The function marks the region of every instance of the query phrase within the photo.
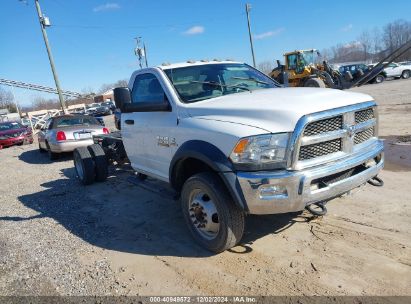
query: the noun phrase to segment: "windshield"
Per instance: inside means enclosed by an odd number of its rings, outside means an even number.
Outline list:
[[[15,122],[7,122],[5,123],[0,123],[0,132],[3,131],[14,130],[24,128],[24,126],[19,123]]]
[[[225,64],[210,64],[169,69],[164,71],[173,84],[183,102],[189,103],[235,93],[279,87],[272,79],[255,69],[245,64],[231,63]]]
[[[305,51],[301,53],[301,57],[304,61],[304,65],[311,65],[319,63],[320,59],[319,60],[319,56],[316,51],[313,51],[309,50],[311,51]]]
[[[88,126],[91,125],[99,125],[99,122],[93,117],[84,116],[81,116],[77,117],[65,117],[58,120],[56,122],[54,127],[57,128],[82,125]]]

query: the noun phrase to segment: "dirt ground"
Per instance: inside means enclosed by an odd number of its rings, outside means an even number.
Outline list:
[[[368,185],[354,190],[351,194],[328,203],[328,214],[321,218],[313,218],[307,213],[264,216],[248,216],[246,223],[246,233],[240,245],[219,255],[210,254],[195,244],[184,224],[179,204],[168,195],[162,183],[151,180],[138,186],[128,181],[132,173],[128,168],[112,169],[108,182],[82,187],[76,179],[71,154],[53,163],[37,151],[37,144],[0,150],[0,295],[331,295],[411,295],[411,113],[411,80],[395,80],[354,89],[372,95],[380,106],[380,135],[385,141],[387,164],[381,175],[386,185],[381,188]],[[112,117],[106,119],[111,124]]]

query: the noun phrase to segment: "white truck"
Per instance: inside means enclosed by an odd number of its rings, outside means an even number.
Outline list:
[[[411,76],[411,65],[401,65],[397,63],[393,62],[391,63],[389,63],[384,69],[387,75],[387,77],[391,77],[407,79]]]
[[[244,229],[244,219],[247,214],[271,214],[301,211],[308,208],[315,213],[315,205],[320,207],[319,213],[325,210],[324,203],[368,182],[375,185],[382,185],[382,181],[377,176],[384,164],[383,142],[378,139],[378,117],[376,104],[369,95],[330,89],[310,88],[284,88],[263,73],[244,63],[228,61],[200,61],[166,65],[134,71],[127,88],[115,88],[114,93],[115,102],[121,110],[121,134],[103,135],[95,139],[96,145],[75,150],[74,159],[78,176],[84,184],[105,180],[107,176],[107,160],[127,157],[132,167],[141,177],[150,176],[169,183],[180,196],[182,210],[189,229],[195,240],[210,251],[221,252],[236,245],[242,237]]]

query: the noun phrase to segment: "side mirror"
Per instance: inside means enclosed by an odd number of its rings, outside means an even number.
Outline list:
[[[169,112],[172,110],[167,98],[164,98],[164,100],[157,101],[143,102],[124,104],[122,110],[121,108],[122,113],[139,112]]]
[[[123,113],[124,106],[127,104],[131,104],[131,95],[130,91],[128,87],[117,87],[119,88],[114,88],[113,92],[115,104],[117,108],[119,108]]]

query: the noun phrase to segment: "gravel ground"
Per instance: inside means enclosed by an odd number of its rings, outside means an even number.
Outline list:
[[[407,190],[411,182],[411,80],[399,80],[353,89],[371,94],[380,106],[380,134],[385,139],[387,164],[381,176],[386,181],[383,188],[364,187],[357,189],[350,195],[334,200],[328,204],[329,213],[324,218],[313,218],[307,213],[248,217],[245,236],[240,245],[219,255],[213,255],[194,244],[183,222],[178,203],[168,195],[166,185],[151,179],[137,186],[127,180],[133,174],[127,167],[111,169],[109,181],[84,187],[76,180],[71,155],[66,155],[58,161],[51,162],[32,145],[8,148],[0,151],[1,176],[0,183],[0,295],[230,295],[237,294],[260,295],[411,295],[411,214],[410,197]],[[106,117],[107,125],[112,128],[112,117]]]

